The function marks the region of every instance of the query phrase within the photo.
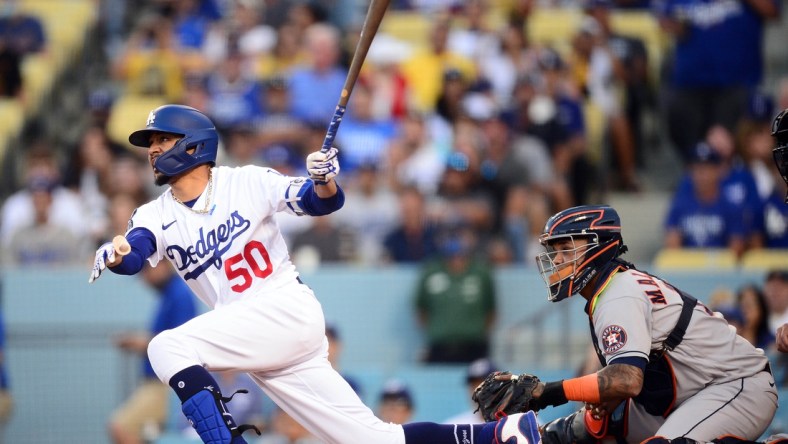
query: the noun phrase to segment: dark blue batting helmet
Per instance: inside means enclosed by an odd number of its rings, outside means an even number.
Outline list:
[[[182,136],[171,149],[164,153],[156,159],[154,166],[158,171],[167,176],[174,176],[190,169],[198,165],[206,163],[215,164],[218,148],[218,134],[212,121],[205,115],[196,109],[187,106],[170,104],[162,106],[150,112],[145,128],[134,132],[129,136],[129,140],[134,146],[150,148],[150,138],[153,133],[162,132]]]
[[[612,207],[604,205],[587,205],[566,209],[549,218],[540,237],[540,242],[547,250],[536,258],[543,278],[549,290],[548,300],[555,302],[579,293],[606,263],[627,252],[621,234],[621,222],[618,214]],[[589,243],[576,245],[575,241],[579,238],[586,239]],[[556,264],[556,258],[560,252],[563,260]],[[560,248],[556,248],[560,241],[567,241]]]

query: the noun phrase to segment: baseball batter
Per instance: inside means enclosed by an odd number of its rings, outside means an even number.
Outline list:
[[[129,135],[130,143],[147,149],[156,184],[170,186],[161,196],[137,209],[132,215],[125,236],[132,251],[117,251],[111,242],[99,247],[89,282],[96,280],[107,266],[115,273],[130,275],[140,271],[145,260],[154,266],[163,259],[169,260],[198,297],[213,309],[176,328],[158,334],[150,343],[147,354],[158,377],[172,387],[182,403],[183,412],[206,444],[246,443],[241,434],[252,426],[236,425],[226,405],[232,399],[223,396],[209,371],[238,370],[246,372],[279,406],[324,442],[342,444],[356,443],[397,444],[455,444],[519,442],[539,443],[534,413],[515,415],[487,425],[442,425],[422,422],[402,426],[383,422],[374,416],[343,378],[329,365],[323,311],[311,289],[301,282],[273,216],[278,211],[311,216],[325,215],[342,208],[344,195],[334,178],[340,172],[336,149],[309,154],[306,163],[310,177],[287,177],[271,169],[252,166],[233,168],[215,166],[219,137],[210,119],[196,109],[178,105],[165,105],[150,112],[146,127]]]
[[[639,270],[618,257],[626,251],[621,234],[621,224],[617,212],[609,206],[581,206],[559,212],[547,221],[541,241],[546,250],[537,259],[553,303],[578,293],[587,300],[585,309],[589,317],[591,334],[603,367],[599,372],[559,382],[539,383],[533,391],[541,406],[558,405],[571,401],[586,402],[585,409],[547,424],[542,432],[545,443],[591,443],[607,437],[635,444],[650,439],[656,442],[675,441],[708,442],[728,434],[747,441],[758,439],[772,420],[777,407],[777,393],[766,355],[741,337],[721,316],[716,316],[698,301],[657,277]]]

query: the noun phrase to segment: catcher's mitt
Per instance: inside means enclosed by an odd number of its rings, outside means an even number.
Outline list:
[[[537,400],[533,398],[532,393],[534,389],[540,381],[538,377],[528,374],[514,375],[509,372],[494,372],[487,376],[483,382],[475,389],[471,399],[479,405],[475,411],[480,411],[486,422],[495,421],[500,418],[507,415],[529,411],[539,411],[539,405]]]

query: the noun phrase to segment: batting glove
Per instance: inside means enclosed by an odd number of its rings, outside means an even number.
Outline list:
[[[337,156],[338,152],[337,148],[333,147],[327,152],[318,151],[309,154],[306,160],[306,168],[311,179],[317,184],[324,184],[339,174],[340,168],[339,162]]]
[[[115,260],[115,250],[112,242],[106,242],[97,249],[95,256],[94,265],[88,282],[91,283],[100,277],[101,274],[106,267],[108,263],[113,263]]]

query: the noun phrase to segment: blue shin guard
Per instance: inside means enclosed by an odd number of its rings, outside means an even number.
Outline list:
[[[206,389],[198,392],[182,404],[183,413],[197,432],[204,443],[209,444],[246,444],[247,442],[240,436],[244,430],[255,427],[249,426],[237,426],[224,404],[228,399],[222,398],[220,393]]]

